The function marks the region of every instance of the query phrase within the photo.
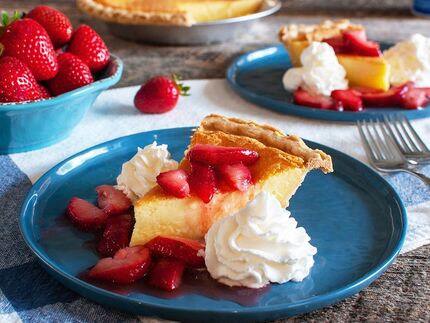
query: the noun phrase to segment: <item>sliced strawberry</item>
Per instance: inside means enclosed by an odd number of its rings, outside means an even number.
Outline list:
[[[430,88],[420,88],[421,90],[425,92],[428,97],[430,97]]]
[[[357,55],[362,56],[377,57],[382,56],[379,45],[378,43],[370,41],[364,40],[362,34],[355,31],[345,31],[342,33],[346,50],[348,53]]]
[[[361,111],[363,108],[362,100],[359,92],[349,89],[345,89],[347,90],[336,90],[332,91],[331,96],[333,98],[342,104],[342,105],[345,110],[352,111]]]
[[[367,37],[365,29],[356,29],[358,30],[351,29],[347,29],[349,30],[345,30],[342,32],[342,36],[344,39],[346,34],[347,35],[346,38],[350,37],[354,37],[356,39],[363,41],[367,41]]]
[[[98,198],[97,201],[98,205],[103,211],[109,215],[118,214],[124,213],[128,211],[131,205],[132,204],[130,200],[123,192],[116,189],[112,186],[108,185],[102,185],[95,188],[98,194]]]
[[[198,162],[214,166],[224,164],[235,164],[241,162],[245,164],[253,164],[258,160],[259,156],[257,152],[253,150],[240,147],[228,147],[212,145],[197,144],[192,148],[188,154],[188,159],[192,162]]]
[[[98,253],[104,257],[110,257],[114,255],[117,251],[128,246],[130,241],[131,234],[133,226],[133,221],[131,215],[127,214],[122,214],[120,215],[112,216],[107,219],[106,226],[102,237],[97,246]]]
[[[131,283],[140,279],[146,274],[150,267],[151,262],[150,253],[148,249],[142,246],[136,246],[134,247],[127,247],[116,252],[113,258],[110,257],[99,260],[95,266],[89,271],[88,276],[90,278],[124,284]]]
[[[200,250],[204,250],[206,246],[198,241],[180,237],[168,236],[157,236],[144,245],[150,250],[151,254],[160,257],[167,257],[174,258],[183,262],[188,266],[196,268],[201,268],[205,266],[205,262],[203,257],[198,254]]]
[[[426,88],[411,88],[403,95],[402,100],[402,106],[406,109],[416,109],[421,107],[425,107],[430,102],[430,98]]]
[[[67,208],[66,213],[72,222],[81,229],[87,231],[96,231],[104,227],[107,221],[108,215],[96,206],[85,200],[75,197],[73,197],[69,202]]]
[[[217,181],[215,172],[212,166],[195,162],[191,162],[191,173],[188,179],[191,191],[192,191],[205,203],[209,203],[213,197],[217,190]]]
[[[403,96],[413,85],[413,83],[409,82],[402,85],[393,87],[387,91],[383,92],[369,92],[361,93],[361,96],[364,106],[369,107],[391,107],[402,106],[403,100]]]
[[[294,101],[296,104],[304,106],[317,108],[325,110],[329,109],[333,109],[335,105],[335,101],[330,97],[328,97],[321,95],[310,94],[310,93],[300,88],[294,92]]]
[[[187,175],[185,171],[180,169],[176,170],[173,170],[161,173],[157,177],[157,182],[163,189],[167,193],[174,196],[179,198],[183,198],[189,196],[190,192],[190,188],[187,179]]]
[[[336,36],[338,37],[327,38],[322,40],[322,42],[324,42],[328,44],[332,47],[336,54],[342,54],[346,53],[346,50],[344,41],[342,37]]]
[[[251,171],[248,167],[240,163],[236,164],[230,165],[227,164],[221,165],[217,167],[218,172],[221,178],[229,184],[233,188],[243,192],[247,191],[252,184],[253,184]]]
[[[161,258],[155,263],[150,272],[148,278],[148,282],[151,286],[165,290],[170,291],[174,290],[179,287],[182,279],[182,275],[185,269],[185,264],[179,260],[168,258]]]

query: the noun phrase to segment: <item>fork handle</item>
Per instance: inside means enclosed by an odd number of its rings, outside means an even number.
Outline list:
[[[409,168],[408,171],[419,178],[420,179],[429,186],[430,186],[430,178],[425,175],[417,170],[412,168]]]

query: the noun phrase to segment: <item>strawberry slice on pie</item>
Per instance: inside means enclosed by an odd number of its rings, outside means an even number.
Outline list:
[[[228,185],[234,189],[244,192],[250,188],[253,183],[252,179],[252,175],[250,169],[241,163],[235,164],[225,164],[218,166],[217,170],[220,175],[221,179],[223,179]]]
[[[140,199],[134,203],[135,223],[130,246],[143,245],[157,236],[176,236],[200,241],[212,225],[219,219],[232,214],[241,209],[261,191],[271,192],[285,208],[289,200],[303,181],[307,173],[313,169],[320,169],[326,173],[332,171],[331,158],[322,151],[309,148],[299,137],[292,135],[285,135],[282,131],[272,127],[237,118],[228,118],[216,115],[210,115],[204,119],[192,137],[184,158],[178,168],[187,174],[186,180],[190,188],[190,195],[180,198],[167,188],[170,184],[177,187],[177,178],[173,178],[172,183],[160,183]],[[220,183],[229,183],[230,189],[225,190],[221,188]]]
[[[209,203],[212,199],[218,188],[217,180],[215,171],[213,166],[196,162],[191,162],[191,172],[189,177],[189,181],[191,189],[204,203]]]
[[[209,165],[215,166],[224,164],[227,162],[230,164],[241,163],[248,164],[252,164],[256,162],[259,157],[258,153],[254,150],[248,149],[241,147],[226,147],[214,145],[206,144],[197,144],[189,151],[188,155],[188,159],[192,162],[196,162],[203,163]]]
[[[170,194],[179,198],[182,198],[190,195],[190,189],[189,184],[187,179],[188,177],[187,173],[183,170],[177,169],[179,170],[173,170],[164,172],[157,176],[157,182],[163,189],[166,193]]]

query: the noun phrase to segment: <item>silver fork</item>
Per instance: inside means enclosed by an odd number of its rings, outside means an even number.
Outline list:
[[[409,163],[402,155],[400,151],[396,146],[385,126],[385,124],[378,120],[370,120],[369,122],[365,121],[358,121],[357,124],[360,135],[363,142],[366,154],[372,166],[382,172],[395,172],[402,171],[407,172],[416,176],[430,186],[430,178],[418,171],[415,166]]]
[[[408,119],[403,114],[399,115],[399,114],[394,115],[390,114],[388,117],[384,115],[384,123],[386,127],[391,135],[393,140],[405,158],[413,164],[421,164],[430,162],[430,151],[414,129]]]

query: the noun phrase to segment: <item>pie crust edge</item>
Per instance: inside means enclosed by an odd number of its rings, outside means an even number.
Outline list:
[[[93,0],[77,0],[76,3],[78,8],[82,11],[93,17],[110,22],[133,25],[166,25],[187,26],[191,26],[194,22],[191,15],[181,11],[173,12],[135,12],[131,13],[129,10],[108,7]]]
[[[305,166],[309,169],[320,169],[325,173],[333,172],[333,168],[331,156],[318,149],[312,149],[306,145],[302,139],[295,135],[287,135],[281,130],[271,126],[255,123],[255,122],[239,118],[229,118],[214,114],[211,114],[203,119],[198,130],[206,131],[220,131],[234,135],[250,137],[255,139],[270,147],[276,148],[289,154],[302,158]]]

